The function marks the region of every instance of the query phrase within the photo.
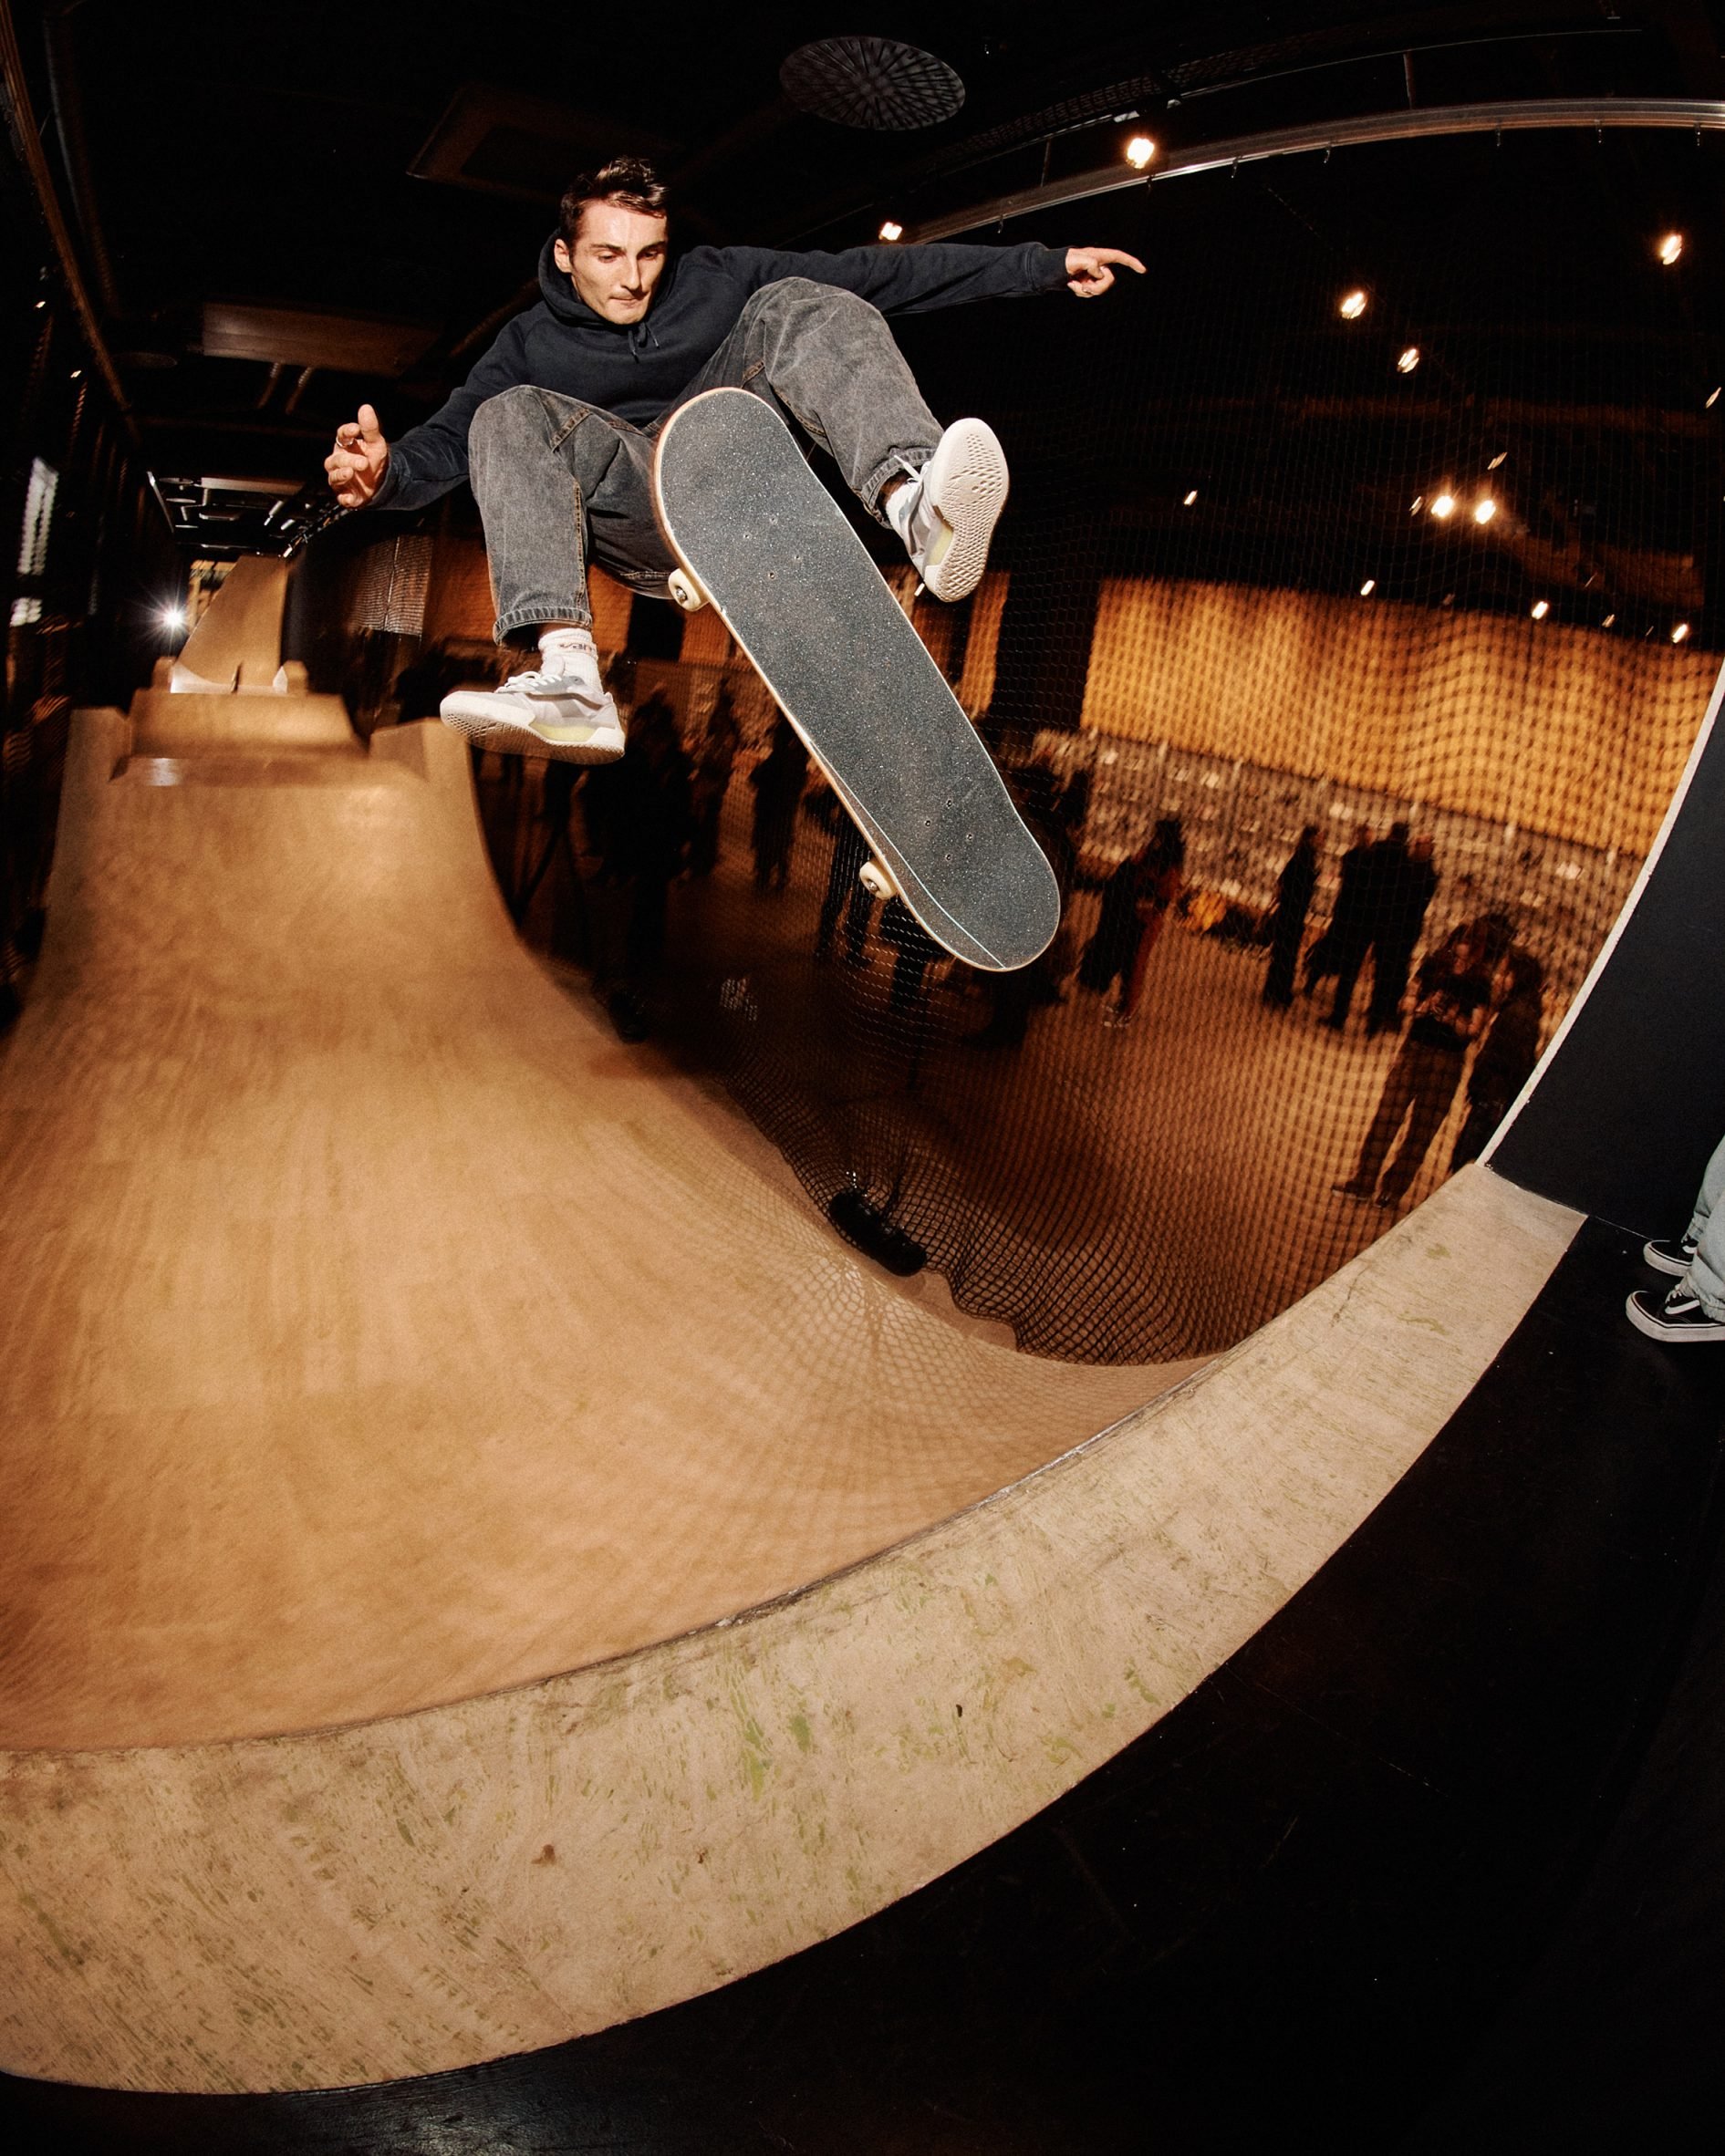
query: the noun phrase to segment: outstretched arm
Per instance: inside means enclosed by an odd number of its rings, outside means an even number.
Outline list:
[[[331,487],[344,506],[410,510],[422,507],[461,483],[467,476],[467,438],[473,414],[487,399],[526,379],[520,342],[521,316],[505,325],[494,343],[439,410],[390,443],[384,441],[374,408],[362,404],[356,420],[338,427],[334,451],[324,462]]]
[[[1102,248],[1074,248],[1067,251],[1065,262],[1069,287],[1080,299],[1100,296],[1111,288],[1115,281],[1113,264],[1128,267],[1140,275],[1146,274],[1146,265],[1134,255],[1117,249]]]

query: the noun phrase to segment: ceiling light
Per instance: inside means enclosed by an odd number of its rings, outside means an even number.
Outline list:
[[[1676,623],[1670,631],[1670,640],[1676,645],[1688,639],[1690,632],[1690,625],[1686,621]]]
[[[1431,514],[1440,519],[1447,519],[1453,512],[1456,506],[1455,497],[1448,492],[1442,492],[1433,497],[1430,505]]]
[[[1543,620],[1549,613],[1550,609],[1549,602],[1543,598],[1535,602],[1531,611],[1533,620]]]
[[[1410,506],[1410,513],[1418,513],[1425,504],[1425,498],[1422,493],[1414,498]]]
[[[1421,354],[1418,345],[1410,345],[1402,350],[1397,360],[1398,370],[1404,375],[1411,374],[1420,363]]]
[[[1705,401],[1705,409],[1711,409],[1718,401],[1721,394],[1721,387],[1715,387]]]
[[[1487,467],[1489,471],[1498,470],[1507,460],[1508,451],[1500,451],[1490,460]]]
[[[1497,505],[1494,500],[1489,496],[1483,496],[1475,503],[1472,513],[1475,522],[1481,525],[1489,523],[1497,513]]]
[[[1358,319],[1365,313],[1367,304],[1367,295],[1364,290],[1356,288],[1345,295],[1339,304],[1339,311],[1343,317],[1349,320]]]
[[[888,220],[879,227],[878,237],[880,241],[889,243],[898,241],[902,238],[904,229],[901,224],[891,220]]]
[[[161,614],[161,623],[164,627],[171,630],[176,630],[184,626],[184,609],[178,606],[166,607]]]
[[[1680,233],[1671,232],[1664,235],[1657,244],[1657,252],[1658,260],[1668,267],[1675,264],[1684,251],[1684,237]]]
[[[1616,619],[1616,615],[1614,610],[1603,617],[1601,627],[1608,628],[1613,626]]]
[[[1360,596],[1370,596],[1376,588],[1376,580],[1368,576],[1362,584],[1360,587]]]
[[[1157,146],[1152,140],[1145,136],[1136,136],[1126,145],[1125,155],[1127,160],[1137,171],[1143,171],[1154,158]]]
[[[1187,492],[1183,499],[1183,505],[1189,507],[1194,505],[1198,498],[1198,491],[1194,488]]]

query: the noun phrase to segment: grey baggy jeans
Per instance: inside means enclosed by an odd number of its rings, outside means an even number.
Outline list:
[[[552,622],[591,626],[586,565],[592,558],[632,589],[662,597],[674,561],[658,528],[649,487],[654,441],[663,419],[645,430],[580,400],[530,386],[515,386],[485,401],[473,416],[469,441],[469,477],[483,522],[496,612],[494,637],[499,643],[531,643],[539,626]],[[766,285],[749,297],[733,328],[675,403],[715,387],[740,387],[760,396],[835,459],[847,483],[878,519],[881,489],[894,474],[918,469],[930,456],[940,432],[878,310],[856,295],[802,277]]]
[[[1710,1318],[1725,1321],[1725,1141],[1721,1142],[1709,1160],[1687,1231],[1697,1239],[1696,1254],[1689,1269],[1687,1282]]]

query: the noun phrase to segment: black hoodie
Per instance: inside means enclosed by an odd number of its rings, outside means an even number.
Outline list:
[[[1066,280],[1065,252],[1033,241],[1007,247],[939,244],[865,246],[838,253],[784,253],[752,247],[695,247],[669,263],[642,320],[629,326],[612,324],[577,298],[569,276],[556,267],[549,238],[538,262],[542,302],[509,321],[462,385],[433,416],[390,444],[389,464],[372,506],[413,510],[449,492],[467,476],[467,433],[478,406],[506,389],[526,383],[592,404],[640,426],[649,425],[669,409],[733,327],[747,298],[761,286],[785,278],[802,277],[859,294],[887,314],[920,312],[988,297],[1028,295],[1059,289]]]

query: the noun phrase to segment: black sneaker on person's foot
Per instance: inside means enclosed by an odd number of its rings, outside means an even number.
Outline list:
[[[1679,1278],[1687,1272],[1697,1249],[1697,1239],[1686,1235],[1679,1239],[1657,1239],[1649,1240],[1644,1245],[1642,1254],[1644,1262],[1655,1270]]]
[[[1725,1340],[1725,1320],[1712,1318],[1691,1290],[1679,1283],[1661,1298],[1657,1290],[1635,1290],[1626,1300],[1626,1313],[1637,1331],[1651,1338],[1671,1343]]]

